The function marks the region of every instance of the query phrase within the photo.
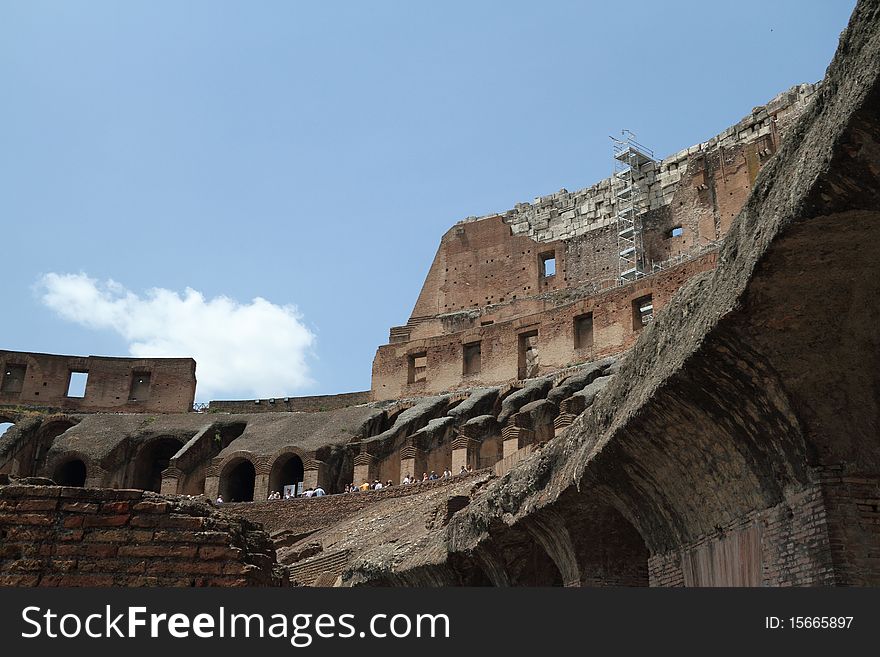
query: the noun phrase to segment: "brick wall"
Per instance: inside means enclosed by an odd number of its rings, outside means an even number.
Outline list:
[[[717,252],[713,251],[623,286],[601,293],[555,305],[552,312],[542,308],[516,318],[479,327],[479,317],[471,318],[472,326],[459,332],[380,346],[373,361],[373,393],[377,399],[397,399],[448,391],[457,388],[510,383],[518,379],[520,334],[536,329],[540,376],[577,364],[621,353],[633,345],[641,332],[634,324],[633,301],[646,295],[652,295],[654,312],[658,312],[689,279],[716,266]],[[576,349],[574,335],[574,318],[592,312],[593,344]],[[481,367],[478,375],[462,376],[463,344],[480,343]],[[409,358],[414,353],[425,353],[427,358],[426,380],[408,384]]]
[[[817,483],[789,496],[785,501],[769,509],[751,513],[721,528],[720,532],[668,553],[652,556],[649,560],[650,586],[814,586],[835,584],[835,574],[823,486]]]
[[[134,490],[87,489],[52,486],[0,485],[0,586],[262,586],[281,585],[286,578],[283,570],[276,565],[274,550],[266,534],[248,521],[216,511],[203,502],[169,498]]]
[[[109,411],[179,413],[192,411],[196,385],[196,362],[190,358],[154,358],[142,359],[101,357],[93,356],[85,357],[6,351],[0,350],[0,406],[33,407],[81,412]],[[71,397],[67,395],[72,372],[88,373],[84,397]],[[150,382],[139,388],[132,385],[135,378]]]
[[[369,403],[373,400],[372,391],[355,392],[327,395],[263,399],[257,400],[223,400],[210,402],[210,411],[215,412],[242,413],[277,412],[318,412],[331,410]]]

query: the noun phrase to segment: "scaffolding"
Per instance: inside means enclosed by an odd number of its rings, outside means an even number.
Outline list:
[[[618,238],[618,274],[621,284],[644,277],[644,257],[641,226],[641,215],[648,209],[645,205],[646,188],[643,170],[646,164],[654,162],[654,153],[637,142],[633,133],[628,130],[622,130],[620,138],[612,137],[614,165],[611,184],[616,211]]]

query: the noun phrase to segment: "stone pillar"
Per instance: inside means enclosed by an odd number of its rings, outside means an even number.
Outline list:
[[[354,458],[354,482],[355,486],[359,486],[365,481],[372,482],[376,477],[376,458],[369,454],[363,452]]]
[[[160,492],[162,494],[177,494],[179,491],[180,482],[184,477],[182,471],[177,468],[170,467],[165,470],[162,473]]]
[[[303,489],[306,490],[310,488],[314,489],[319,485],[326,490],[326,463],[322,461],[314,459],[309,459],[304,465]]]
[[[522,448],[533,443],[535,434],[532,429],[525,427],[517,426],[513,422],[502,429],[503,449],[503,459],[507,458]]]
[[[400,450],[400,484],[402,482],[407,473],[421,481],[422,473],[426,470],[427,464],[426,454],[421,450],[411,445],[405,447]]]
[[[269,473],[257,474],[255,478],[254,489],[254,501],[262,501],[267,499],[269,488]]]
[[[216,500],[219,494],[219,487],[220,479],[218,475],[210,475],[206,477],[204,493],[207,498],[212,501]]]
[[[452,461],[451,470],[453,475],[458,475],[463,465],[466,470],[469,466],[476,470],[478,463],[478,456],[479,442],[462,434],[452,442]]]

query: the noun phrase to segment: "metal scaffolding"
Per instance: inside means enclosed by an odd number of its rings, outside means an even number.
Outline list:
[[[611,137],[613,146],[614,168],[612,176],[612,189],[616,210],[619,260],[618,267],[618,275],[622,284],[644,276],[644,257],[641,226],[641,215],[648,209],[645,205],[646,188],[643,169],[646,164],[654,162],[654,155],[652,151],[637,142],[633,133],[627,130],[623,130],[620,138]]]

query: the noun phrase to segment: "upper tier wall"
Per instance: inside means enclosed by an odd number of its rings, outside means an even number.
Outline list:
[[[196,388],[195,361],[190,358],[150,358],[146,359],[66,356],[0,350],[0,406],[37,407],[82,412],[112,411],[178,413],[192,411]],[[81,393],[69,388],[73,374],[87,374],[84,396],[70,396]]]
[[[519,203],[512,211],[461,221],[444,235],[407,326],[392,328],[392,342],[409,339],[407,334],[429,317],[514,303],[522,298],[573,287],[590,286],[600,289],[612,284],[619,274],[615,202],[609,177],[594,185],[575,192],[562,191],[537,198],[534,203]],[[818,85],[794,86],[716,137],[641,168],[637,182],[643,197],[644,272],[674,257],[694,255],[721,239],[744,202],[762,165],[776,152],[785,133],[812,97]],[[545,277],[542,262],[549,257],[555,258],[555,275]]]

